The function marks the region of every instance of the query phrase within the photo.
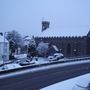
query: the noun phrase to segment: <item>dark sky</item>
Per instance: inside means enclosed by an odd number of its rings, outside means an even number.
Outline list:
[[[5,32],[13,30],[15,30],[24,35],[37,35],[41,34],[41,22],[43,17],[45,21],[46,20],[50,21],[50,29],[54,30],[61,32],[62,32],[62,30],[68,34],[68,32],[71,32],[72,36],[75,32],[77,34],[79,33],[83,35],[87,33],[89,31],[90,25],[90,0],[0,0],[0,31]]]

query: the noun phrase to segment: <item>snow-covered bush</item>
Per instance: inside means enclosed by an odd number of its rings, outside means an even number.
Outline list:
[[[37,49],[39,55],[42,56],[46,56],[49,46],[48,45],[50,44],[46,43],[44,43],[43,41],[39,43]]]
[[[36,46],[36,42],[35,42],[34,38],[31,38],[29,41],[29,46],[33,46],[31,45]]]
[[[31,38],[29,41],[29,43],[27,47],[28,47],[28,57],[30,57],[33,56],[31,57],[37,56],[36,45],[34,38]]]

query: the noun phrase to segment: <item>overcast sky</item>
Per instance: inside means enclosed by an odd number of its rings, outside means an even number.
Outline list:
[[[83,34],[87,34],[88,30],[89,32],[90,24],[90,0],[0,0],[0,31],[7,31],[16,30],[20,33],[24,35],[39,35],[41,31],[41,22],[43,17],[45,21],[46,20],[50,21],[50,29],[55,30],[61,32],[63,31],[69,33],[67,32],[72,32],[72,36],[74,32],[75,34],[79,33],[83,35]]]

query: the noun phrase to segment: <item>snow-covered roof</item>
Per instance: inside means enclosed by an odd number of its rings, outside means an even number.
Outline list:
[[[59,29],[55,28],[57,29],[53,28],[50,28],[46,29],[46,30],[42,32],[37,36],[35,37],[59,37],[68,36],[66,37],[73,36],[86,36],[89,30],[87,28],[86,32],[84,29],[80,30],[75,28],[71,29],[73,28],[66,29],[66,28]]]
[[[4,37],[2,36],[0,36],[0,42],[4,42]],[[5,38],[5,42],[9,42],[6,40]]]

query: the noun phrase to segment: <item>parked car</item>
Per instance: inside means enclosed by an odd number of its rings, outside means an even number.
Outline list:
[[[64,56],[62,53],[56,53],[52,56],[48,56],[48,60],[51,61],[56,61],[65,57]]]
[[[60,59],[64,58],[64,55],[61,53],[55,53],[54,56],[55,57],[58,59]]]
[[[56,59],[52,56],[48,56],[48,60],[50,61],[54,61]]]

